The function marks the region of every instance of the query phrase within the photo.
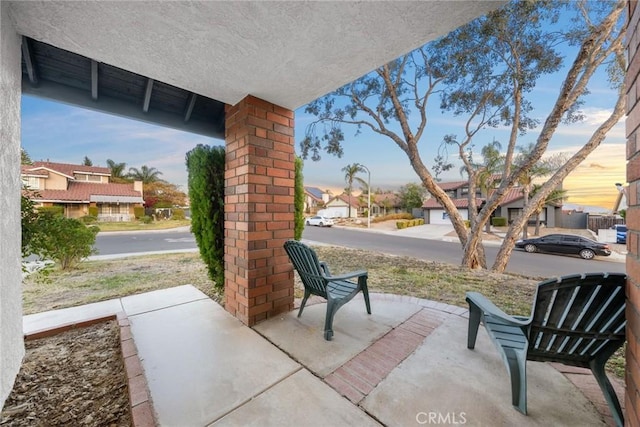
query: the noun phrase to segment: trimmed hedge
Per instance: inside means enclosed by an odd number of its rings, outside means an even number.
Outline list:
[[[89,215],[97,218],[99,212],[98,207],[94,206],[89,206],[88,209],[88,213]]]
[[[418,219],[414,219],[398,221],[396,223],[397,228],[400,229],[422,225],[424,225],[424,219],[420,218]]]
[[[39,214],[44,215],[42,216],[48,217],[63,216],[64,214],[64,207],[60,206],[45,206],[37,208]]]
[[[493,217],[491,220],[492,225],[498,227],[503,227],[507,225],[507,218],[505,217]]]
[[[135,206],[134,209],[134,215],[135,219],[139,219],[143,217],[145,214],[145,208],[142,206]]]
[[[185,218],[185,213],[183,209],[173,209],[171,219],[174,220],[184,220]]]

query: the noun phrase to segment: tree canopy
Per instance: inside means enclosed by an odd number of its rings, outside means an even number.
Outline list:
[[[607,67],[611,82],[617,86],[618,94],[610,115],[573,156],[551,176],[510,227],[493,267],[497,271],[504,270],[517,236],[536,208],[588,154],[596,148],[624,113],[624,97],[620,82],[624,62],[622,41],[624,37],[623,14],[625,1],[620,0],[613,2],[592,2],[516,1],[473,21],[442,38],[382,66],[371,73],[309,104],[304,111],[316,116],[301,143],[301,156],[318,160],[322,150],[341,157],[344,138],[343,126],[354,126],[357,134],[364,130],[382,135],[405,152],[413,168],[425,187],[448,213],[463,249],[462,264],[471,268],[486,267],[481,230],[506,195],[545,155],[551,139],[561,123],[573,122],[582,119],[580,111],[589,82],[600,67]],[[469,185],[469,228],[450,197],[437,185],[438,173],[451,167],[442,151],[438,156],[442,161],[431,169],[421,156],[420,142],[454,150],[467,173]],[[475,195],[479,175],[484,169],[473,162],[473,149],[482,131],[498,126],[507,127],[510,131],[499,157],[503,164],[499,180],[487,195],[487,201],[479,208]],[[441,109],[464,119],[458,135],[447,135],[442,142],[430,137],[426,130],[429,116],[427,106],[436,97]],[[530,96],[540,76],[556,73],[561,84],[552,107],[546,112],[536,109],[534,117]],[[535,127],[538,132],[533,148],[522,163],[516,165],[514,161],[521,136]],[[559,24],[560,10],[573,14],[572,22]],[[572,49],[573,60],[565,62],[559,45]]]

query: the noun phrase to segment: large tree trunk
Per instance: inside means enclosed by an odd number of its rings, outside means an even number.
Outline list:
[[[523,190],[523,194],[524,206],[526,207],[529,203],[529,183],[525,184]],[[523,240],[528,238],[528,225],[524,227],[523,226],[522,234],[522,238]]]
[[[528,206],[525,206],[521,215],[515,220],[504,239],[492,268],[493,271],[500,272],[504,271],[514,247],[516,237],[528,221],[529,216],[535,212],[539,205],[543,205],[547,197],[564,179],[571,172],[592,152],[600,145],[612,127],[616,125],[625,112],[626,98],[624,95],[624,88],[619,88],[619,96],[613,111],[610,116],[594,133],[586,144],[568,160],[566,164],[561,168],[545,183],[531,200]]]
[[[539,236],[540,234],[540,211],[536,211],[535,231],[534,234],[535,236]]]

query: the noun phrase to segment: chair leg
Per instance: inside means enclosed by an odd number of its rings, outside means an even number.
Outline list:
[[[527,395],[526,360],[526,356],[519,352],[505,348],[504,350],[507,360],[511,382],[512,396],[512,404],[522,413],[526,415],[527,413]]]
[[[305,293],[299,309],[299,312],[297,317],[300,317],[302,313],[306,303],[310,295],[310,292],[305,289]]]
[[[606,360],[592,360],[590,363],[590,368],[594,375],[602,391],[616,425],[621,427],[624,426],[624,416],[617,396],[605,372],[605,368]]]
[[[469,302],[469,312],[468,335],[468,349],[474,349],[476,341],[478,331],[481,319],[481,310],[475,305]]]
[[[368,314],[371,314],[371,310],[370,303],[369,294],[367,285],[365,281],[361,286],[364,298],[367,311]]]
[[[340,306],[334,299],[329,298],[327,301],[327,308],[325,320],[325,330],[324,332],[325,340],[330,341],[333,335],[332,325],[334,316]]]

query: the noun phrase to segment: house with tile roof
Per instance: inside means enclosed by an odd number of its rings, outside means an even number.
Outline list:
[[[510,189],[502,202],[492,214],[492,217],[506,217],[509,224],[522,212],[524,206],[524,196],[522,192],[522,187],[517,186]],[[468,196],[468,181],[456,181],[452,182],[440,183],[439,186],[451,197],[454,204],[464,219],[468,220],[468,207],[469,203]],[[449,215],[435,198],[429,198],[423,204],[424,219],[426,224],[450,224]],[[558,226],[561,222],[562,206],[561,204],[547,204],[540,215],[540,221],[550,227]],[[476,206],[480,207],[485,200],[482,196],[478,188],[476,191]],[[530,222],[534,221],[534,217],[530,217]]]
[[[371,213],[372,217],[404,212],[400,202],[400,197],[396,193],[389,192],[385,193],[371,193]],[[366,200],[365,202],[365,210],[366,208]]]
[[[329,216],[333,217],[348,218],[357,218],[359,210],[361,209],[361,204],[358,196],[354,195],[349,196],[348,194],[343,193],[330,199],[325,205],[325,209],[331,211],[332,215]],[[364,207],[366,208],[367,202],[365,201]]]
[[[331,193],[327,191],[324,191],[316,187],[304,186],[304,212],[308,214],[316,214],[318,210],[324,207],[325,205],[332,197]]]
[[[25,193],[39,206],[63,206],[65,216],[72,218],[78,218],[89,214],[89,207],[93,206],[98,209],[98,221],[128,221],[134,219],[134,207],[143,205],[142,181],[138,181],[131,183],[122,184],[110,182],[111,173],[109,168],[49,162],[35,162],[31,165],[21,165],[21,177],[24,185],[30,190]]]

